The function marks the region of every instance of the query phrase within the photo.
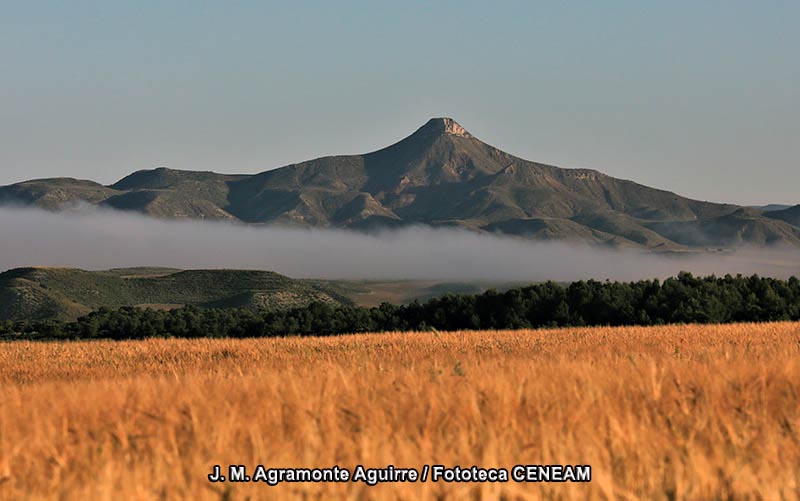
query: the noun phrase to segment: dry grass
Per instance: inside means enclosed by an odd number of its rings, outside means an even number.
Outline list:
[[[800,323],[757,325],[574,329],[547,331],[366,335],[319,339],[209,340],[154,340],[139,342],[38,343],[15,342],[0,345],[0,499],[58,498],[75,499],[204,499],[344,498],[549,499],[798,499],[800,491]],[[371,488],[359,483],[314,485],[211,484],[205,479],[213,464],[237,464],[304,467],[363,464],[420,467],[425,463],[510,467],[522,463],[588,463],[594,467],[591,484],[389,484]]]

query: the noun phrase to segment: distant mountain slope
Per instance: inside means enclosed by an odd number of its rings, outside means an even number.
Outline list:
[[[99,204],[118,193],[114,190],[91,181],[86,181],[69,178],[54,178],[28,181],[0,188],[0,204],[5,204],[29,206],[35,206],[50,210],[59,210],[67,206],[80,203]]]
[[[734,247],[746,244],[763,246],[767,245],[788,244],[800,247],[800,228],[791,225],[777,219],[770,219],[772,213],[768,213],[768,217],[763,217],[758,210],[746,208],[739,208],[731,214],[694,221],[678,222],[658,222],[650,223],[649,227],[673,241],[689,246],[718,247]]]
[[[0,188],[0,202],[37,206],[53,210],[79,202],[144,213],[155,217],[233,220],[248,223],[362,229],[408,225],[457,226],[476,231],[500,232],[527,238],[577,240],[601,245],[630,246],[663,251],[685,250],[692,247],[750,244],[798,245],[797,234],[755,210],[738,216],[739,206],[698,201],[586,169],[565,169],[524,160],[481,142],[449,117],[432,119],[404,140],[373,153],[319,158],[254,175],[237,176],[163,169],[136,172],[108,188],[88,181],[62,180],[33,181]]]
[[[796,227],[800,227],[800,205],[796,205],[782,210],[771,211],[766,214],[766,217],[774,219],[781,220],[792,225]]]
[[[304,305],[316,301],[335,303],[351,303],[333,284],[295,280],[272,272],[241,270],[201,270],[185,271],[150,269],[117,270],[94,272],[72,269],[44,268],[22,268],[0,274],[0,320],[35,319],[74,319],[100,307],[117,308],[125,306],[150,306],[160,308],[168,308],[190,305],[213,307],[284,308]]]
[[[789,205],[777,204],[767,204],[769,205],[757,206],[753,206],[751,207],[761,211],[765,213],[775,211],[779,211],[787,209],[793,207]]]

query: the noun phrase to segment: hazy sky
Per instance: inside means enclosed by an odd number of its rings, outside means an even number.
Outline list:
[[[696,198],[739,203],[800,203],[800,56],[800,1],[761,1],[473,2],[469,1],[403,2],[274,2],[257,1],[15,2],[0,0],[0,185],[34,177],[73,176],[110,183],[134,170],[157,167],[253,173],[322,155],[367,152],[399,140],[433,116],[452,116],[477,137],[520,157],[567,167],[587,167]]]

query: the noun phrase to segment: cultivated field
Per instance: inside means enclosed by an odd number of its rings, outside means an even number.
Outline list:
[[[540,331],[362,335],[331,338],[236,340],[153,340],[137,342],[0,343],[0,499],[274,499],[279,498],[332,499],[798,499],[800,487],[800,324],[781,323],[757,325],[571,329]],[[392,465],[419,468],[426,463],[509,468],[517,464],[540,463],[591,464],[592,483],[558,484],[388,484],[371,487],[361,484],[212,484],[206,480],[213,464],[283,467],[355,466],[360,463],[376,467]]]

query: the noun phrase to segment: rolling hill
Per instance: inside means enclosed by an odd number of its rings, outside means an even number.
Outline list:
[[[80,203],[142,213],[153,217],[228,220],[246,223],[367,230],[408,225],[453,226],[475,231],[503,233],[533,239],[579,241],[599,245],[642,248],[657,251],[684,251],[699,248],[751,245],[779,245],[800,246],[800,226],[791,209],[771,211],[694,200],[587,169],[566,169],[521,159],[482,142],[450,118],[434,118],[397,144],[368,154],[324,157],[252,175],[232,175],[164,169],[139,171],[110,186],[71,179],[34,180],[0,188],[0,203],[61,210]]]
[[[384,302],[403,304],[418,300],[423,301],[449,293],[477,294],[489,289],[505,290],[524,283],[510,282],[453,282],[430,280],[394,280],[390,281],[293,279],[273,272],[253,270],[182,270],[163,268],[132,268],[97,271],[63,268],[39,268],[13,269],[0,274],[0,320],[73,320],[102,307],[113,309],[129,306],[158,309],[171,309],[189,305],[212,308],[282,309],[307,305],[312,302],[322,302],[370,307],[377,306]]]
[[[0,274],[0,320],[45,320],[49,319],[72,320],[101,307],[114,308],[129,306],[160,308],[173,308],[191,304],[200,307],[235,307],[277,309],[307,305],[312,302],[322,302],[350,304],[351,302],[335,284],[316,281],[295,280],[272,272],[245,270],[191,270],[187,271],[141,268],[91,272],[82,270],[57,268],[20,268]]]

